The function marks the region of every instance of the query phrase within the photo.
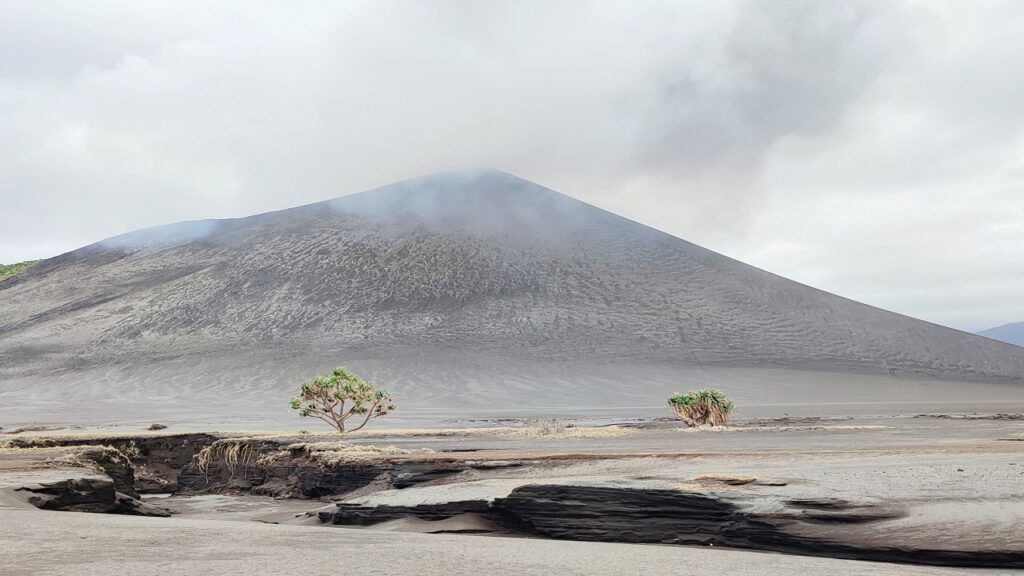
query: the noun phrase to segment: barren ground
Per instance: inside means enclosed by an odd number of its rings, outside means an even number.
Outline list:
[[[903,516],[862,525],[819,525],[808,535],[861,545],[916,547],[951,550],[1015,550],[1024,539],[1024,421],[991,414],[941,414],[924,417],[808,418],[739,421],[725,431],[687,430],[670,421],[630,423],[617,427],[562,429],[544,436],[522,429],[523,422],[482,422],[477,430],[454,424],[447,430],[370,430],[347,439],[357,443],[409,451],[394,458],[418,461],[523,462],[519,467],[487,469],[399,490],[370,491],[344,499],[351,504],[402,506],[480,497],[503,497],[518,486],[531,484],[630,485],[688,490],[767,505],[790,499],[834,499],[905,509]],[[409,518],[380,523],[369,528],[326,527],[301,512],[333,507],[331,501],[276,500],[248,495],[208,495],[151,499],[178,512],[173,518],[163,519],[35,510],[0,493],[0,547],[6,551],[0,574],[163,574],[336,573],[342,561],[347,571],[386,574],[455,574],[468,572],[499,574],[619,574],[640,569],[645,574],[724,572],[734,574],[946,574],[954,569],[839,560],[703,547],[561,541],[491,535],[408,533],[495,528],[469,514],[435,522]],[[0,454],[0,484],[9,486],[64,472],[41,467],[41,459],[13,449]],[[69,438],[68,433],[23,433],[0,438]],[[728,485],[724,479],[754,477],[758,484]],[[332,435],[295,436],[297,441],[331,441]],[[102,432],[86,436],[101,442]]]

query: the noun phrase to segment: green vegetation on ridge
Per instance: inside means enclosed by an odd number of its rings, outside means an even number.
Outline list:
[[[0,280],[3,280],[27,269],[36,264],[38,260],[34,261],[27,261],[11,264],[0,264]]]

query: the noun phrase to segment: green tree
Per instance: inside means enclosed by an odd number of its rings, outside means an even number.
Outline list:
[[[339,367],[329,376],[317,376],[310,381],[301,384],[299,396],[290,400],[290,408],[299,411],[300,416],[318,418],[330,424],[342,433],[359,430],[367,424],[370,419],[385,415],[394,409],[390,394],[371,385],[344,367]],[[354,417],[362,422],[356,427],[346,431],[346,421]]]
[[[673,409],[677,416],[689,426],[717,426],[726,424],[735,407],[734,403],[721,391],[713,389],[701,389],[680,394],[676,393],[668,399],[669,406]]]

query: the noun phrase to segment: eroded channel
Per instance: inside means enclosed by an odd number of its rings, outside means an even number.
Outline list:
[[[51,478],[17,487],[31,504],[46,509],[152,515],[178,514],[229,519],[345,526],[414,529],[418,531],[506,534],[589,541],[721,546],[853,559],[968,567],[1024,567],[1024,553],[1012,536],[1003,541],[960,539],[954,545],[928,546],[927,526],[915,524],[920,503],[900,498],[856,497],[835,487],[799,479],[727,474],[688,477],[683,474],[693,455],[563,454],[534,455],[468,451],[438,452],[390,449],[339,442],[313,442],[301,437],[226,438],[211,434],[180,434],[159,436],[68,439],[30,439],[14,441],[23,449],[67,449],[70,456],[92,467],[91,474]]]

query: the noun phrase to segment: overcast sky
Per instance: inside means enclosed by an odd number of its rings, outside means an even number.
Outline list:
[[[47,257],[129,230],[181,220],[245,215],[307,203],[437,171],[488,166],[502,169],[776,273],[874,305],[970,331],[1024,318],[1024,2],[657,1],[361,2],[148,2],[0,0],[0,262]]]

